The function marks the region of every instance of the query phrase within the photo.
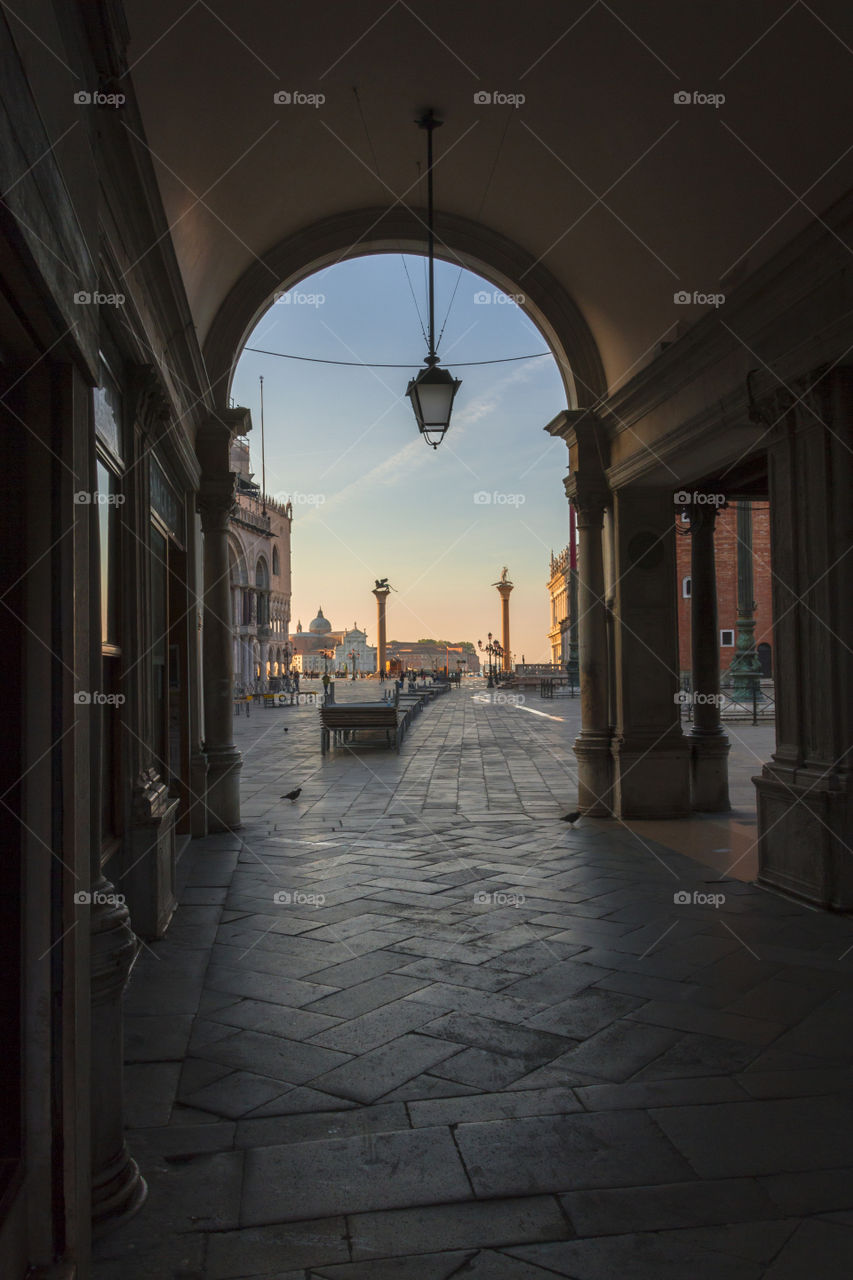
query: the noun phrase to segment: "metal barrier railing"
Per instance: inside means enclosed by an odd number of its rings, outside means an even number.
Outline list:
[[[722,721],[750,723],[754,724],[775,722],[775,685],[772,678],[744,673],[733,676],[727,674],[721,681],[719,698],[720,716]],[[693,709],[701,694],[694,694],[690,674],[681,678],[679,698],[681,719],[689,723],[693,722]]]

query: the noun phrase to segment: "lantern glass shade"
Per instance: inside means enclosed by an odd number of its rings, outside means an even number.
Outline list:
[[[428,362],[426,367],[410,382],[406,393],[411,400],[420,431],[431,446],[437,448],[449,426],[453,401],[462,380],[454,379],[450,371],[439,368],[433,356],[434,363]]]

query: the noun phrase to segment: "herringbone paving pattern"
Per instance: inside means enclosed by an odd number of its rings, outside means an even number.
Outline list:
[[[853,1100],[850,1095],[853,929],[849,921],[819,913],[719,874],[609,822],[567,827],[559,819],[573,797],[574,760],[561,704],[527,703],[538,715],[461,690],[440,700],[416,720],[400,756],[368,748],[337,751],[321,763],[315,709],[258,712],[237,726],[244,764],[245,828],[191,845],[180,908],[165,940],[142,952],[127,996],[128,1141],[150,1184],[149,1200],[134,1221],[99,1245],[98,1280],[174,1277],[376,1280],[673,1278],[743,1280],[848,1277],[853,1269]],[[277,797],[300,783],[304,789],[295,806]]]

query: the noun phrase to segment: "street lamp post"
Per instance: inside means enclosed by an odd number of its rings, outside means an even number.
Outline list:
[[[485,651],[488,655],[489,660],[487,688],[491,688],[495,687],[495,670],[492,656],[496,655],[500,647],[497,641],[493,641],[493,636],[491,632],[487,634],[487,643],[484,648],[482,641],[478,641],[478,646],[481,651]]]

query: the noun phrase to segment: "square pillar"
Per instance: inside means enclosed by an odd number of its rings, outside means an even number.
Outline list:
[[[679,712],[674,509],[672,490],[624,489],[614,495],[614,549],[615,571],[613,622],[615,729],[612,745],[614,810],[620,818],[678,818],[690,815],[690,752],[681,729]]]
[[[853,905],[853,776],[850,769],[853,737],[853,593],[849,587],[853,562],[853,453],[853,370],[848,366],[822,376],[819,370],[792,389],[798,398],[788,410],[767,406],[768,435],[776,705],[776,751],[755,782],[758,794],[759,880],[825,907],[849,911]]]

